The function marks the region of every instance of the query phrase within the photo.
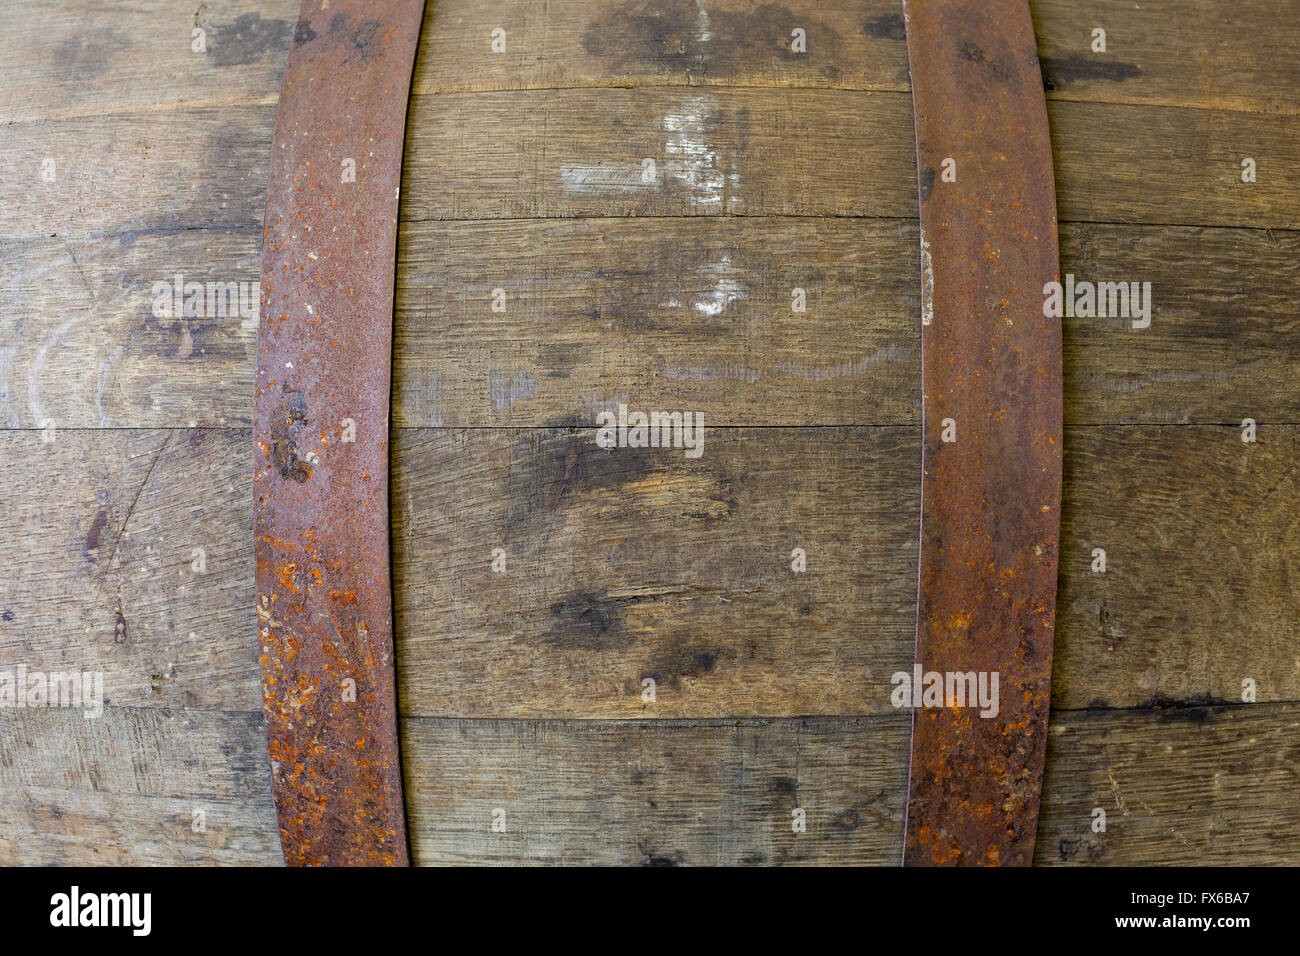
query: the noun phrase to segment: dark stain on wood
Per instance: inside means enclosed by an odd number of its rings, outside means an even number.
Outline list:
[[[539,352],[539,366],[543,369],[546,376],[552,378],[568,378],[571,371],[584,357],[584,347],[576,343],[546,343]],[[592,314],[593,321],[598,320],[600,316],[598,312]],[[573,423],[565,422],[566,426]]]
[[[901,14],[889,13],[872,18],[866,21],[863,30],[864,34],[879,39],[887,39],[901,42],[906,40],[906,31],[905,22]]]
[[[97,26],[93,29],[83,29],[79,34],[63,38],[54,47],[52,60],[58,67],[61,74],[66,77],[73,77],[82,82],[103,76],[107,71],[113,55],[117,51],[130,48],[132,44],[131,38],[112,26]]]
[[[279,57],[287,47],[289,37],[294,28],[291,22],[276,19],[264,20],[259,12],[244,13],[229,24],[211,26],[208,40],[213,60],[218,66],[235,66],[256,63],[266,58]]]
[[[95,560],[89,552],[98,550],[101,546],[100,538],[107,524],[108,516],[106,509],[101,506],[98,510],[91,524],[86,536],[84,548],[87,560]]]
[[[646,72],[718,78],[738,77],[760,70],[773,60],[816,69],[824,76],[838,75],[839,34],[829,24],[769,2],[745,11],[706,10],[692,0],[638,0],[628,3],[608,6],[590,22],[581,36],[584,51],[605,61],[610,72],[616,75],[636,75]],[[791,51],[791,35],[794,28],[805,29],[809,50],[817,49],[816,59]]]
[[[1072,861],[1078,859],[1081,855],[1089,861],[1095,863],[1101,861],[1107,854],[1106,845],[1095,834],[1082,838],[1071,838],[1063,837],[1058,842],[1059,858],[1063,861]]]
[[[560,623],[560,628],[548,634],[544,639],[546,643],[563,650],[583,651],[606,650],[625,645],[628,637],[623,631],[622,605],[638,598],[612,599],[605,593],[582,593],[553,604],[547,609]]]
[[[680,689],[682,679],[699,679],[713,673],[718,666],[720,657],[729,656],[729,652],[707,649],[695,641],[688,639],[668,644],[653,657],[643,676],[654,679],[658,688]]]
[[[546,520],[558,517],[556,513],[562,502],[575,501],[593,491],[610,491],[653,474],[664,464],[653,457],[660,449],[636,448],[601,449],[595,442],[593,433],[585,434],[577,441],[567,428],[542,437],[537,453],[530,457],[526,468],[511,469],[507,491],[510,513],[508,528],[515,529],[522,522],[535,518]]]
[[[1213,709],[1243,705],[1207,694],[1202,694],[1183,699],[1176,699],[1160,696],[1154,696],[1144,705],[1145,709],[1154,710],[1162,720],[1184,721],[1199,724],[1205,723],[1209,718]]]
[[[1044,88],[1049,91],[1063,89],[1080,80],[1096,80],[1122,82],[1142,76],[1142,70],[1138,65],[1094,55],[1079,54],[1065,57],[1040,57]]]
[[[648,848],[644,845],[639,845],[641,855],[639,865],[645,867],[678,867],[684,862],[680,851],[670,856],[660,851]]]

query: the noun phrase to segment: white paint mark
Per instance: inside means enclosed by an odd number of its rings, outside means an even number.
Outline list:
[[[619,404],[628,404],[630,400],[627,393],[619,393],[609,396],[581,395],[579,400],[587,408],[593,419],[602,411],[616,411]]]
[[[724,255],[719,263],[708,265],[697,271],[703,272],[711,280],[714,287],[695,302],[695,309],[703,315],[714,316],[721,314],[731,303],[743,299],[746,286],[741,277],[743,272],[733,266],[729,255]]]
[[[739,194],[740,184],[740,177],[736,158],[733,154],[729,161],[730,171],[727,175],[728,194],[727,199],[728,208],[734,210],[744,205],[744,198]]]
[[[922,294],[921,302],[922,316],[922,326],[931,326],[933,319],[933,268],[929,242],[926,240],[922,229],[921,238]]]
[[[720,109],[713,97],[698,96],[688,98],[681,103],[679,109],[664,116],[663,125],[668,136],[665,145],[665,174],[686,188],[694,205],[716,208],[722,208],[724,189],[729,179],[720,166],[717,148],[710,143],[711,135],[716,131]],[[733,190],[739,183],[733,165],[731,183]]]
[[[579,195],[598,195],[610,193],[629,193],[653,187],[641,181],[641,168],[639,163],[610,163],[569,163],[561,167],[560,173],[562,185],[568,192]]]
[[[752,385],[763,377],[762,370],[739,365],[725,364],[717,366],[682,366],[665,364],[662,370],[665,378],[673,380],[687,380],[706,381],[719,380],[740,381]]]
[[[537,390],[537,382],[530,376],[523,372],[510,373],[493,370],[489,372],[489,386],[492,402],[497,409],[509,409],[516,401],[531,398]]]
[[[91,319],[101,308],[97,302],[92,308],[80,315],[67,320],[56,328],[44,341],[38,349],[28,370],[28,405],[33,419],[37,427],[43,427],[47,418],[40,394],[40,380],[44,365],[51,350],[61,344],[64,338]],[[112,302],[122,297],[118,295]]]
[[[892,345],[851,362],[847,361],[825,366],[814,366],[791,362],[778,363],[775,370],[809,381],[819,382],[841,377],[858,375],[883,362],[909,362],[915,357],[915,349]]]
[[[704,43],[709,41],[713,38],[710,29],[710,19],[706,7],[706,0],[696,0],[697,11],[696,28],[696,38],[698,42]]]

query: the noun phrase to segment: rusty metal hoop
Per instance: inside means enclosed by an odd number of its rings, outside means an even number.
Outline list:
[[[263,236],[254,413],[254,522],[258,626],[266,730],[284,859],[291,865],[405,865],[409,863],[398,743],[388,533],[388,430],[394,271],[401,163],[410,81],[423,13],[424,0],[303,0],[276,116]]]
[[[1044,285],[1058,278],[1057,230],[1051,143],[1034,33],[1026,0],[903,0],[916,129],[921,228],[923,464],[914,697],[931,673],[944,678],[939,707],[914,699],[904,858],[907,865],[1027,865],[1032,861],[1045,757],[1054,630],[1062,467],[1062,366],[1060,321],[1043,315]],[[999,689],[997,714],[948,700],[949,675],[972,675]],[[960,676],[951,685],[965,693],[970,684]]]

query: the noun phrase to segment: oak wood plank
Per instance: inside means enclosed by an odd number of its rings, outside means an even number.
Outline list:
[[[1035,864],[1224,866],[1296,865],[1300,858],[1294,835],[1300,822],[1300,804],[1293,797],[1300,779],[1300,706],[1287,704],[1178,709],[1155,713],[1132,711],[1054,713],[1051,718],[1043,802],[1035,854]],[[1106,832],[1092,832],[1095,807],[1106,811]]]
[[[679,449],[599,449],[588,430],[428,431],[398,448],[393,493],[397,630],[407,638],[399,657],[400,700],[421,703],[415,713],[464,716],[571,716],[640,717],[878,713],[889,709],[890,674],[909,668],[914,625],[917,449],[914,430],[891,428],[829,434],[821,429],[708,430],[703,455],[692,461]],[[431,512],[422,506],[438,486],[449,496]],[[492,549],[506,551],[506,573],[492,572]],[[805,574],[790,569],[795,547],[808,555]],[[655,703],[643,701],[644,681],[655,681]],[[462,460],[466,470],[453,476],[443,463]]]
[[[404,219],[550,218],[555,216],[778,215],[916,217],[916,178],[906,167],[915,157],[910,94],[812,90],[694,89],[645,88],[630,90],[557,90],[412,97],[406,149],[409,189],[404,189]],[[1049,103],[1060,217],[1062,221],[1131,222],[1295,228],[1300,224],[1300,186],[1286,172],[1300,162],[1300,144],[1289,116],[1061,101]],[[1266,173],[1250,184],[1241,183],[1241,160],[1248,156]],[[642,183],[644,159],[656,161],[654,181]]]
[[[714,429],[706,428],[704,454],[692,461],[678,449],[597,449],[590,428],[397,430],[393,449],[392,536],[401,707],[410,716],[639,718],[891,714],[892,673],[910,668],[913,647],[919,440],[915,427]],[[131,706],[254,709],[260,706],[250,540],[250,438],[240,430],[59,432],[49,445],[35,432],[0,433],[7,479],[0,491],[0,552],[13,572],[0,577],[0,658],[36,669],[102,668],[109,702]],[[1244,679],[1254,680],[1260,702],[1300,698],[1292,625],[1300,616],[1296,562],[1297,426],[1260,426],[1257,444],[1243,444],[1237,426],[1068,428],[1054,704],[1073,709],[1241,701]],[[790,570],[794,547],[807,551],[807,573]],[[490,570],[495,547],[506,551],[506,573]],[[656,681],[656,702],[640,699],[645,678]],[[1094,573],[1095,548],[1106,551],[1106,572]]]
[[[597,408],[620,397],[656,408],[692,408],[717,425],[916,424],[919,392],[917,227],[911,220],[696,218],[405,223],[401,231],[396,296],[393,415],[398,426],[591,425]],[[152,286],[158,282],[257,283],[258,237],[255,233],[202,230],[163,235],[0,241],[0,427],[147,427],[248,425],[257,322],[246,315],[154,316]],[[1066,423],[1300,422],[1300,395],[1294,387],[1299,361],[1300,233],[1259,230],[1064,224],[1060,231],[1062,270],[1088,281],[1150,281],[1151,326],[1134,330],[1122,319],[1064,318]],[[806,312],[793,311],[795,288],[805,289]],[[504,311],[493,311],[495,289],[502,289]]]
[[[427,8],[413,88],[423,94],[554,88],[651,85],[789,87],[906,91],[909,86],[902,11],[894,0],[848,0],[833,4],[802,0],[754,5],[743,0],[711,0],[704,8],[691,0],[552,0],[543,6],[527,0],[439,0]],[[183,107],[275,103],[297,16],[297,0],[227,0],[195,7],[172,0],[65,1],[19,0],[0,44],[0,57],[13,66],[0,93],[0,117],[24,119]],[[1121,0],[1035,0],[1031,4],[1049,98],[1296,114],[1300,74],[1293,52],[1300,44],[1300,10],[1293,0],[1239,0],[1228,9],[1216,0],[1153,0],[1137,5]],[[1107,30],[1107,52],[1092,52],[1092,29]],[[806,31],[806,53],[790,50],[794,28]],[[506,50],[491,52],[492,29],[506,30]],[[191,50],[195,27],[205,29],[206,53]]]
[[[253,369],[256,346],[260,229],[130,233],[90,238],[45,237],[28,241],[0,241],[0,427],[111,428],[154,426],[242,425],[251,422]],[[196,316],[153,314],[154,284],[179,282],[244,283],[252,314],[204,309]]]
[[[732,218],[721,220],[601,220],[407,224],[403,231],[395,332],[395,417],[410,425],[591,424],[596,409],[620,396],[653,408],[687,407],[704,411],[717,424],[915,423],[919,421],[918,231],[912,222]],[[1150,281],[1151,327],[1135,330],[1125,319],[1064,318],[1066,423],[1300,420],[1300,399],[1293,385],[1300,356],[1300,328],[1294,303],[1300,296],[1300,235],[1260,231],[1066,224],[1060,229],[1061,267],[1081,281]],[[793,311],[794,289],[806,291],[806,312]],[[492,303],[496,289],[502,290],[501,312]]]
[[[265,866],[281,864],[281,854],[274,806],[270,799],[269,776],[265,798],[225,800],[204,795],[188,798],[108,793],[95,789],[0,788],[0,864],[8,866],[167,866],[200,865]],[[142,749],[138,756],[142,763],[158,759],[159,752]],[[202,811],[204,831],[195,833],[196,811]]]
[[[850,0],[833,4],[796,0],[756,5],[738,0],[711,0],[706,9],[691,0],[591,2],[587,0],[554,0],[542,10],[525,0],[457,1],[438,3],[426,25],[413,86],[420,93],[659,84],[761,86],[897,91],[909,89],[904,23],[899,5],[889,0]],[[1122,0],[1032,0],[1031,5],[1048,99],[1180,106],[1296,114],[1300,69],[1292,52],[1300,45],[1300,8],[1294,0],[1245,0],[1226,8],[1214,0],[1156,0],[1138,5]],[[497,26],[507,31],[505,52],[490,53],[490,31]],[[806,32],[807,54],[791,52],[791,31],[798,26]],[[1107,30],[1107,52],[1093,52],[1093,28]]]
[[[223,107],[276,102],[299,8],[299,0],[227,0],[196,4],[174,0],[13,0],[8,6],[6,28],[0,36],[0,58],[6,65],[6,82],[0,89],[0,116],[9,121],[83,115],[100,118],[99,123],[116,123],[119,118],[100,114],[130,111],[157,111],[151,118],[157,129],[185,139],[184,126],[173,126],[168,108],[202,106]],[[206,52],[195,52],[194,29],[203,29]]]
[[[1258,444],[1243,443],[1239,426],[1221,428],[1129,427],[1067,431],[1057,637],[1053,679],[1066,684],[1053,700],[1064,707],[1171,705],[1189,701],[1241,702],[1247,680],[1285,700],[1294,699],[1299,662],[1294,625],[1300,618],[1300,554],[1291,543],[1300,529],[1298,448],[1300,429],[1280,426]],[[1105,550],[1105,573],[1094,572],[1096,548]]]
[[[281,861],[261,714],[109,707],[99,718],[85,719],[78,710],[30,709],[0,711],[0,863],[7,865],[268,865]]]
[[[895,864],[900,853],[908,731],[906,714],[874,718],[695,721],[540,721],[408,719],[403,722],[404,770],[416,863],[716,865],[720,864]],[[67,711],[0,711],[0,861],[6,864],[223,863],[274,865],[280,858],[258,714],[110,709],[96,722]],[[1295,703],[1168,711],[1055,711],[1052,721],[1036,862],[1043,865],[1296,864],[1293,833],[1300,822],[1300,807],[1293,798],[1300,752],[1300,714]],[[805,811],[806,832],[795,833],[791,825],[795,808]],[[1107,812],[1105,833],[1090,829],[1098,806]],[[195,810],[204,810],[204,831],[194,832]],[[494,812],[503,814],[504,833],[492,830]]]
[[[403,189],[404,220],[595,216],[772,215],[916,217],[915,151],[909,94],[815,90],[652,88],[637,89],[516,91],[412,97],[406,145],[409,188]],[[642,163],[654,161],[653,176]]]
[[[0,223],[0,238],[33,237],[73,238],[109,234],[128,240],[147,234],[173,235],[189,230],[241,229],[260,236],[275,106],[228,105],[166,111],[44,119],[7,123],[0,134],[0,165],[12,172],[0,180],[0,203],[6,211]],[[42,176],[52,163],[53,182]]]
[[[405,637],[401,696],[426,715],[558,716],[579,705],[584,716],[878,713],[889,710],[890,675],[908,668],[913,648],[918,450],[913,429],[760,429],[721,431],[695,463],[673,450],[597,450],[587,434],[429,431],[397,449],[393,502],[398,628]],[[1126,707],[1164,700],[1241,700],[1245,678],[1255,681],[1261,699],[1294,699],[1298,688],[1292,622],[1300,618],[1295,549],[1286,546],[1300,518],[1287,504],[1297,489],[1296,427],[1284,425],[1249,446],[1235,427],[1067,429],[1055,701],[1059,707]],[[810,559],[806,576],[790,572],[790,551],[803,546]],[[489,570],[494,546],[508,552],[506,574]],[[647,676],[659,685],[653,708],[639,698]],[[1092,572],[1097,547],[1107,552],[1106,573]],[[429,512],[419,503],[438,497],[447,503]]]
[[[418,864],[719,865],[896,864],[900,856],[909,720],[893,714],[882,719],[673,722],[405,720],[403,727],[404,768],[413,853]],[[795,833],[792,826],[794,809],[804,810],[807,832]],[[504,832],[492,831],[494,810],[504,812]]]
[[[10,669],[20,663],[45,672],[103,670],[107,702],[252,710],[260,706],[252,591],[251,438],[248,432],[97,430],[76,432],[9,432],[0,437],[5,464],[0,542],[0,660]]]
[[[1295,114],[1300,108],[1300,63],[1292,53],[1300,42],[1300,5],[1294,0],[1242,0],[1226,5],[1213,0],[1142,0],[1029,0],[1048,100],[1078,100]],[[1106,53],[1093,53],[1093,32],[1097,27],[1106,30]]]
[[[831,864],[895,865],[900,855],[909,721],[893,716],[867,720],[734,721],[699,724],[408,721],[404,726],[408,789],[413,795],[413,841],[418,862],[639,863],[644,865]],[[1298,852],[1289,836],[1300,821],[1300,807],[1287,795],[1296,787],[1300,724],[1295,704],[1256,707],[1205,708],[1165,715],[1127,712],[1054,712],[1036,859],[1037,864],[1166,865],[1295,864]],[[1093,809],[1101,805],[1108,813],[1106,833],[1092,833]],[[806,812],[807,832],[795,835],[790,812],[798,806]],[[505,833],[491,832],[492,811],[505,810]]]
[[[510,91],[411,97],[401,213],[404,220],[749,215],[916,218],[916,180],[910,94],[809,89],[643,89]],[[227,226],[260,231],[274,107],[230,106],[168,112],[165,124],[149,113],[52,119],[8,124],[0,141],[0,159],[15,172],[0,181],[0,200],[7,207],[0,238],[165,232]],[[1300,163],[1300,147],[1289,115],[1060,101],[1050,103],[1060,220],[1294,229],[1300,226],[1300,184],[1286,172]],[[1257,182],[1241,183],[1243,157],[1257,162]],[[55,181],[41,179],[44,161],[54,160]]]

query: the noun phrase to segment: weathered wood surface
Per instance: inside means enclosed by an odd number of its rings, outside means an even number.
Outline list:
[[[803,89],[642,89],[515,91],[411,97],[401,213],[404,220],[696,215],[916,217],[916,177],[910,94]],[[260,224],[274,106],[232,106],[168,111],[166,125],[152,112],[9,123],[0,142],[0,160],[18,172],[0,181],[4,238],[150,232]],[[1049,104],[1061,220],[1300,229],[1300,183],[1287,172],[1300,164],[1293,116],[1215,110],[1064,101]],[[1257,161],[1257,183],[1240,182],[1242,157]],[[642,160],[656,160],[655,181],[642,184]],[[44,160],[55,160],[56,181],[40,180]]]
[[[275,864],[281,857],[261,713],[110,708],[98,719],[86,719],[76,710],[0,710],[0,739],[5,740],[0,767],[0,865]]]
[[[413,89],[420,94],[548,88],[669,84],[696,86],[761,86],[902,91],[908,90],[904,27],[897,0],[793,0],[755,5],[744,0],[711,0],[704,10],[692,0],[552,0],[543,6],[529,0],[438,0],[428,5]],[[200,104],[275,103],[299,0],[234,0],[190,6],[163,0],[119,0],[112,5],[112,21],[92,30],[82,4],[16,0],[1,47],[8,67],[0,99],[0,117],[25,120]],[[1032,0],[1031,5],[1049,98],[1291,113],[1300,109],[1292,93],[1300,84],[1300,11],[1294,0],[1146,0]],[[796,26],[807,31],[808,54],[792,54],[789,36]],[[506,52],[488,54],[492,28],[507,30]],[[1107,30],[1107,53],[1092,53],[1092,29]],[[191,52],[194,28],[206,30],[207,54]]]
[[[590,430],[428,429],[396,432],[392,502],[400,702],[406,715],[480,717],[683,717],[849,715],[890,712],[891,673],[909,668],[913,640],[919,435],[916,427],[706,430],[704,456],[690,461],[679,451],[599,450]],[[1241,698],[1241,680],[1252,678],[1265,702],[1300,698],[1294,627],[1300,613],[1295,535],[1300,530],[1297,426],[1262,426],[1257,445],[1243,444],[1237,427],[1119,427],[1067,429],[1055,705],[1062,708],[1160,706]],[[117,705],[253,710],[259,706],[255,643],[239,637],[254,628],[246,430],[57,431],[49,444],[36,432],[0,432],[8,477],[0,496],[0,528],[9,573],[0,578],[0,656],[48,670],[96,663],[106,671],[106,695]],[[658,702],[647,707],[639,697],[643,677],[656,679]],[[789,570],[795,546],[809,554],[806,575]],[[507,552],[506,574],[489,570],[496,546]],[[1107,552],[1107,572],[1091,571],[1096,547]]]
[[[809,90],[680,90],[644,88],[604,91],[598,98],[585,89],[413,97],[407,146],[411,188],[403,196],[403,217],[411,220],[630,215],[716,215],[916,216],[916,176],[895,173],[915,159],[910,94]],[[1049,104],[1058,191],[1058,216],[1065,221],[1158,223],[1293,228],[1300,226],[1300,184],[1287,174],[1300,160],[1291,116],[1075,102]],[[1248,185],[1240,182],[1242,156],[1252,156],[1269,174]],[[660,165],[654,185],[641,185],[641,162],[648,156]]]
[[[553,220],[406,224],[401,233],[395,335],[394,422],[406,426],[592,424],[594,406],[621,396],[649,407],[687,407],[704,412],[710,424],[914,424],[919,422],[918,235],[914,220],[720,218]],[[258,233],[201,232],[0,242],[0,325],[7,331],[0,352],[0,424],[9,427],[144,427],[248,425],[256,322],[245,317],[155,318],[150,309],[154,281],[256,282]],[[1061,227],[1061,269],[1083,278],[1151,281],[1154,304],[1150,329],[1132,330],[1120,319],[1065,318],[1065,418],[1068,423],[1300,422],[1300,328],[1295,303],[1300,300],[1300,233],[1247,229],[1066,224]],[[792,312],[792,289],[806,289],[807,312]],[[505,312],[492,311],[492,292],[505,290]]]
[[[877,718],[697,721],[548,721],[407,719],[402,728],[413,854],[417,863],[894,864],[901,844],[909,722],[904,714]],[[0,863],[275,863],[279,859],[260,719],[252,714],[114,708],[96,722],[59,711],[0,712],[0,729],[8,743],[0,774]],[[1043,863],[1295,864],[1300,805],[1293,798],[1300,761],[1300,713],[1293,704],[1184,709],[1156,716],[1123,711],[1057,712],[1053,719],[1036,862]],[[793,833],[791,810],[804,809],[808,831]],[[1092,833],[1093,810],[1107,812],[1106,833]],[[493,811],[504,811],[505,832],[492,831]]]
[[[918,481],[915,172],[904,37],[896,0],[767,4],[666,2],[444,0],[430,5],[416,78],[403,186],[393,418],[394,434],[394,573],[411,832],[417,862],[895,863],[901,843],[908,719],[888,706],[889,673],[910,661]],[[99,722],[68,712],[0,710],[0,863],[279,861],[263,746],[253,633],[247,425],[255,322],[247,317],[164,320],[150,314],[150,286],[173,278],[255,281],[271,124],[298,2],[115,0],[110,9],[24,0],[0,39],[0,209],[0,559],[0,664],[103,668],[111,707]],[[1115,320],[1066,319],[1066,482],[1052,738],[1037,861],[1042,863],[1297,862],[1297,530],[1297,302],[1300,3],[1259,0],[1033,0],[1056,153],[1062,272],[1154,283],[1153,326],[1134,332]],[[705,412],[707,454],[601,452],[591,444],[593,411],[617,401]],[[1258,682],[1259,705],[1201,706],[1240,700],[1243,678]],[[795,25],[808,30],[809,55],[783,47]],[[1242,444],[1237,422],[1260,420],[1259,445]],[[790,833],[792,806],[809,810],[809,834]],[[794,546],[809,548],[809,573],[790,574]],[[486,52],[494,26],[508,30],[507,53]],[[657,677],[657,703],[640,703],[641,677]],[[509,553],[505,576],[488,572],[495,546]],[[808,289],[808,312],[790,312],[792,287]],[[1240,182],[1242,157],[1258,161],[1259,182]],[[1095,806],[1110,814],[1107,834],[1089,832]],[[1088,51],[1095,26],[1107,29],[1107,54]],[[210,52],[190,52],[193,28],[205,29]],[[656,183],[639,183],[643,158],[656,159]],[[1090,571],[1095,547],[1107,549],[1107,573]],[[507,810],[507,833],[490,832],[495,807]],[[492,289],[507,290],[506,312],[489,309]],[[57,182],[40,181],[43,160],[55,159]]]

